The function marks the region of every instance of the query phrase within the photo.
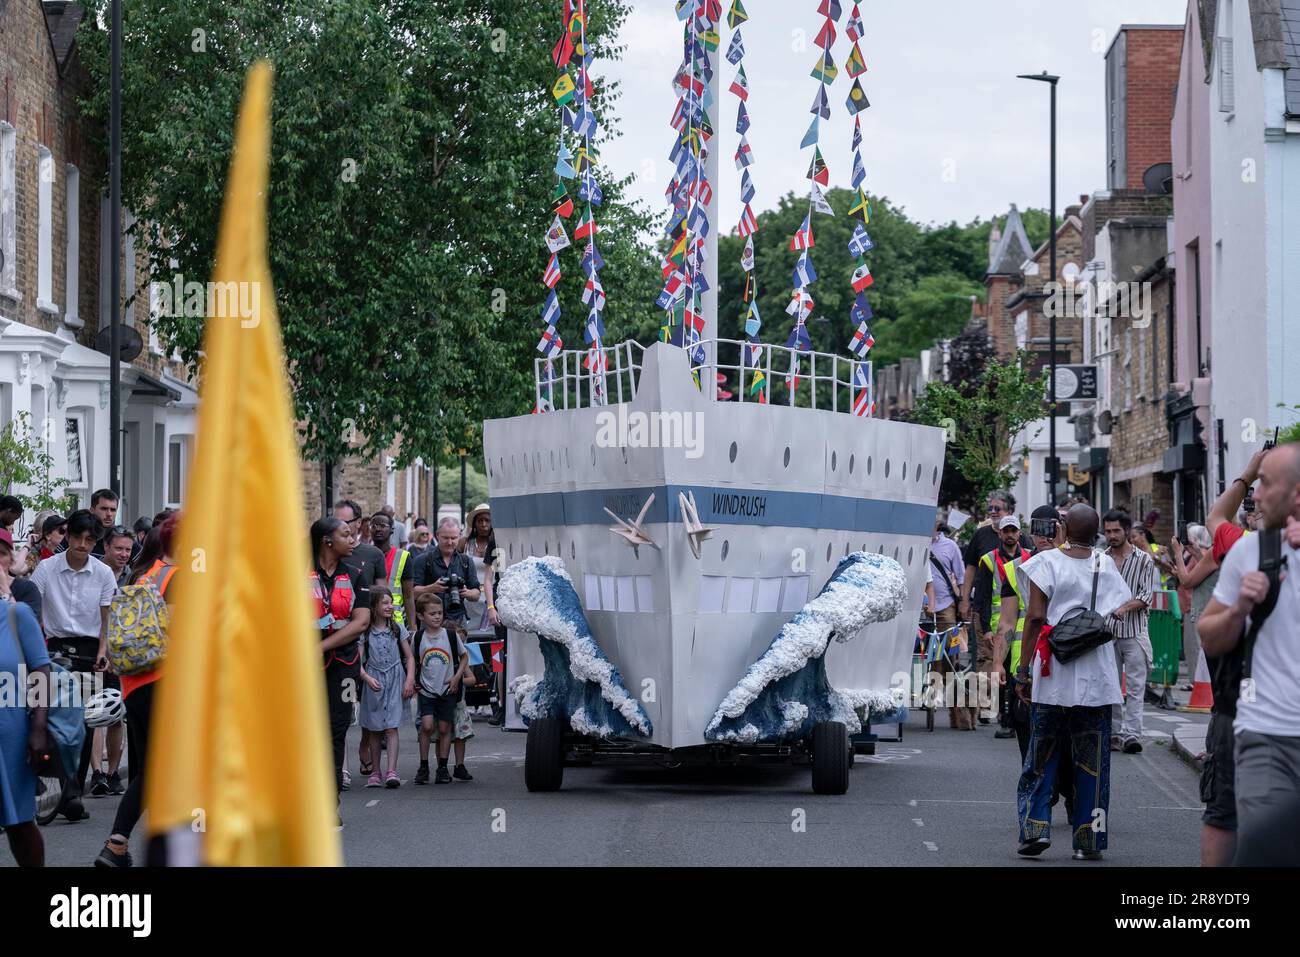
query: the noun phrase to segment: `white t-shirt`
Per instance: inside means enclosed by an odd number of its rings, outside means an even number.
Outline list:
[[[85,566],[78,572],[68,566],[66,550],[41,561],[30,578],[42,594],[42,615],[45,632],[50,637],[99,637],[101,629],[101,608],[109,606],[117,588],[115,575],[109,567],[93,557],[88,558]]]
[[[1047,623],[1054,625],[1075,609],[1088,609],[1091,598],[1094,567],[1100,567],[1094,610],[1107,617],[1133,596],[1113,560],[1096,552],[1086,558],[1072,558],[1060,549],[1051,549],[1032,556],[1020,569],[1048,596]],[[1032,658],[1032,702],[1048,705],[1095,707],[1123,703],[1113,641],[1108,642],[1065,664],[1052,657],[1049,675],[1042,676],[1039,656]]]
[[[1254,646],[1251,672],[1254,683],[1254,701],[1247,701],[1244,694],[1238,703],[1234,731],[1300,738],[1300,650],[1300,554],[1283,539],[1281,553],[1286,563],[1276,606],[1261,629]],[[1244,574],[1258,569],[1260,536],[1256,534],[1243,536],[1229,551],[1223,562],[1213,594],[1214,599],[1225,605],[1235,604]]]

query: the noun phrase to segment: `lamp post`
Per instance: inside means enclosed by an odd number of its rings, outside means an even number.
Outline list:
[[[1047,83],[1050,87],[1050,226],[1049,242],[1050,256],[1050,282],[1055,283],[1057,279],[1056,207],[1057,131],[1057,86],[1061,77],[1048,74],[1045,70],[1040,74],[1019,75],[1017,78]],[[1059,462],[1057,456],[1056,429],[1056,411],[1057,332],[1055,309],[1049,318],[1050,357],[1049,392],[1049,451],[1048,468],[1049,502],[1054,505],[1059,475]]]
[[[110,367],[110,467],[109,487],[121,495],[121,423],[120,316],[122,283],[121,266],[121,101],[122,19],[121,0],[112,0],[110,32],[110,250],[110,280],[109,311],[110,335],[109,351]]]

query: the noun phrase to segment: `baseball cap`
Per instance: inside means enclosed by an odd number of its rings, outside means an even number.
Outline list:
[[[1019,529],[1019,522],[1015,515],[1006,515],[998,522],[998,529],[1001,530],[1008,528],[1014,528]]]

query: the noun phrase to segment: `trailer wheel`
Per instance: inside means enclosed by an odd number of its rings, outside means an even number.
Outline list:
[[[812,744],[812,780],[814,793],[842,795],[848,791],[849,751],[850,747],[846,725],[841,722],[827,721],[818,723],[813,727]]]
[[[561,787],[563,775],[563,742],[564,722],[554,718],[542,718],[531,721],[527,730],[525,764],[525,782],[528,792],[558,791]]]

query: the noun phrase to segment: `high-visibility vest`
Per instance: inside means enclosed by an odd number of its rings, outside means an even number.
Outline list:
[[[385,557],[386,570],[394,607],[393,612],[393,620],[400,626],[405,627],[404,600],[401,586],[401,582],[406,564],[410,556],[408,552],[393,546]]]
[[[1026,606],[1017,581],[1016,571],[1022,563],[1030,557],[1030,553],[1021,547],[1017,557],[1010,562],[1006,561],[999,547],[981,556],[980,561],[993,577],[995,595],[1000,596],[1002,582],[1008,582],[1015,592],[1021,610]],[[1024,619],[1023,615],[1018,615],[1015,636],[1011,644],[1012,662],[1019,661],[1020,639],[1023,633]],[[996,634],[1000,618],[1000,602],[993,605],[990,622],[990,631]]]

